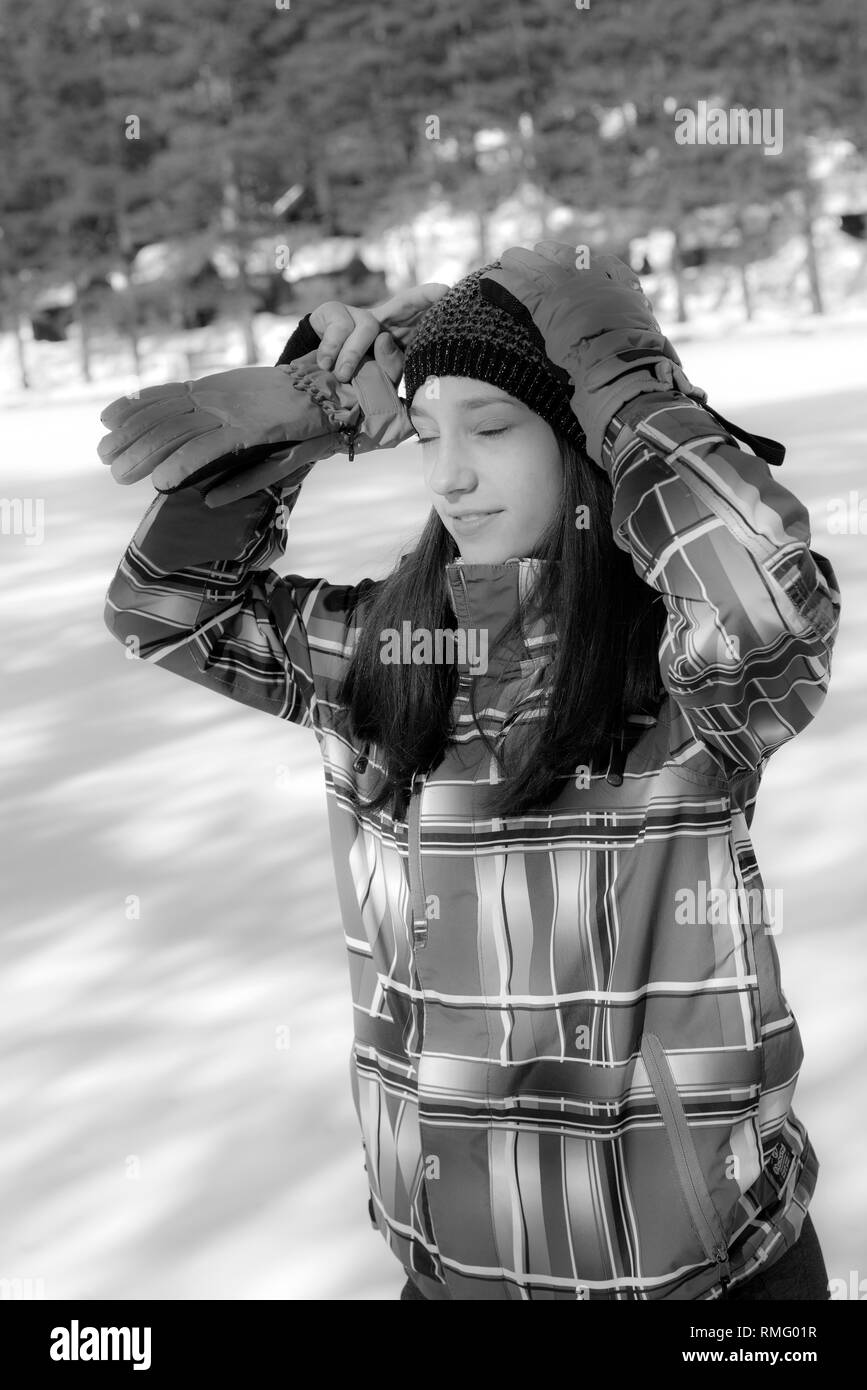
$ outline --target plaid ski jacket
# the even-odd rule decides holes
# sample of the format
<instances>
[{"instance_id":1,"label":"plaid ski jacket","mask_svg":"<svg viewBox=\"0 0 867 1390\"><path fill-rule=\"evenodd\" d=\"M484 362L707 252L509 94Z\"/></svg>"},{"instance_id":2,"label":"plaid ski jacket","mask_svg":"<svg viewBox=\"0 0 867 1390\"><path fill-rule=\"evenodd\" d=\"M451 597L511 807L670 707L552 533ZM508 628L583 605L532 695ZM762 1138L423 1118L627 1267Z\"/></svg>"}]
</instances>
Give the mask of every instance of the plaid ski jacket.
<instances>
[{"instance_id":1,"label":"plaid ski jacket","mask_svg":"<svg viewBox=\"0 0 867 1390\"><path fill-rule=\"evenodd\" d=\"M418 768L404 817L366 809L382 769L377 747L348 740L335 694L362 625L375 580L349 586L272 570L287 541L277 509L294 506L309 463L283 483L210 511L195 488L153 499L107 592L106 623L120 641L136 635L141 659L313 732L321 751L355 1026L351 1075L375 1227L427 1297L446 1299L717 1299L795 1243L816 1183L819 1160L791 1105L802 1058L801 1036L780 984L774 920L751 845L749 824L767 757L811 720L825 696L840 603L828 560L810 551L806 508L691 398L662 392L632 402L611 422L603 460L614 487L613 529L642 579L663 595L668 620L658 656L667 694L657 717L635 725L617 764L592 774L564 768L562 792L549 808L509 819L483 818L473 793L498 775L468 711L472 681L485 730L499 743L513 724L539 716L538 684L558 637L543 616L524 621L521 646L494 653L495 639L527 589L537 558L448 565L447 584L460 626L488 629L491 657L483 674L461 664L452 738L436 769Z\"/></svg>"}]
</instances>

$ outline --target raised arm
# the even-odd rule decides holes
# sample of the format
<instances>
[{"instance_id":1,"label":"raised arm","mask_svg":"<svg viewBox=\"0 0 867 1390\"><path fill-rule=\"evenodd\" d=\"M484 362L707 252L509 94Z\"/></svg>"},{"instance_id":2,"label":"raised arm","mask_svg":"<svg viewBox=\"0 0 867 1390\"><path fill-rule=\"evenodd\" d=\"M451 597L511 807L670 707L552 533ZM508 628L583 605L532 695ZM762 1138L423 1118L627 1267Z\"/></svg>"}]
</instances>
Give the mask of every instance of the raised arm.
<instances>
[{"instance_id":1,"label":"raised arm","mask_svg":"<svg viewBox=\"0 0 867 1390\"><path fill-rule=\"evenodd\" d=\"M638 395L614 415L603 444L603 465L614 486L613 525L616 543L630 553L638 575L663 595L668 616L659 652L662 680L695 734L728 771L758 767L772 752L810 723L826 695L840 607L836 578L828 559L811 551L807 509L771 475L766 462L738 447L732 436L695 400L676 392Z\"/></svg>"},{"instance_id":2,"label":"raised arm","mask_svg":"<svg viewBox=\"0 0 867 1390\"><path fill-rule=\"evenodd\" d=\"M779 464L785 451L776 443L737 429L707 405L705 392L688 381L677 353L660 328L634 274L614 256L576 257L576 247L545 241L531 251L510 248L481 281L481 292L534 327L548 357L572 389L572 408L585 434L587 455L611 477L614 493L612 521L616 543L630 554L639 577L663 595L668 617L659 655L662 680L695 735L727 773L758 766L813 718L826 693L840 606L837 584L830 562L811 551L808 512L795 496L771 476L766 460ZM751 442L756 454L738 448L736 437Z\"/></svg>"},{"instance_id":3,"label":"raised arm","mask_svg":"<svg viewBox=\"0 0 867 1390\"><path fill-rule=\"evenodd\" d=\"M309 463L293 482L245 497L216 510L209 507L195 488L154 498L121 560L106 597L105 620L109 630L135 656L260 710L302 725L317 726L317 700L326 699L340 671L341 658L356 605L372 581L353 586L334 585L321 578L278 575L271 565L284 554L287 518L296 503Z\"/></svg>"},{"instance_id":4,"label":"raised arm","mask_svg":"<svg viewBox=\"0 0 867 1390\"><path fill-rule=\"evenodd\" d=\"M352 423L351 441L361 452L395 443L412 432L392 384L372 360L360 368L355 385L334 389L330 376L317 370L306 351L294 376L285 378L285 426L267 445L240 451L231 421L230 452L215 425L213 401L225 401L216 378L197 401L182 399L183 413L154 424L164 397L159 390L113 417L111 406L103 417L114 429L101 453L120 481L152 474L166 490L152 500L111 581L105 601L105 624L133 655L275 716L319 728L339 679L357 605L374 581L344 586L293 574L280 577L271 566L284 554L288 521L306 475L318 460L348 447L340 432L347 419ZM246 388L259 368L228 374ZM314 347L302 321L294 347ZM292 361L293 344L290 338L280 363ZM202 421L200 405L205 398L210 412ZM134 422L145 414L144 431ZM295 435L302 442L285 445ZM272 447L282 437L282 450Z\"/></svg>"}]
</instances>

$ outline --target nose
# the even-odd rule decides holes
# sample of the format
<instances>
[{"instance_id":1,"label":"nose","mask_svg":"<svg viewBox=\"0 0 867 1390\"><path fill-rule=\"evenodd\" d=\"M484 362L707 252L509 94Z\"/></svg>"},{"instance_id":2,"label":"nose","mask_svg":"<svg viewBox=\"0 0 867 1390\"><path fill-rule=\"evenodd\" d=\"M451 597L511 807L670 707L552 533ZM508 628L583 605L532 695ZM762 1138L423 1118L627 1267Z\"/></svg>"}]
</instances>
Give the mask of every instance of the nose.
<instances>
[{"instance_id":1,"label":"nose","mask_svg":"<svg viewBox=\"0 0 867 1390\"><path fill-rule=\"evenodd\" d=\"M474 488L477 483L477 475L468 459L466 450L456 438L451 438L443 431L437 440L424 448L432 454L427 473L427 484L431 491L450 501L459 495Z\"/></svg>"}]
</instances>

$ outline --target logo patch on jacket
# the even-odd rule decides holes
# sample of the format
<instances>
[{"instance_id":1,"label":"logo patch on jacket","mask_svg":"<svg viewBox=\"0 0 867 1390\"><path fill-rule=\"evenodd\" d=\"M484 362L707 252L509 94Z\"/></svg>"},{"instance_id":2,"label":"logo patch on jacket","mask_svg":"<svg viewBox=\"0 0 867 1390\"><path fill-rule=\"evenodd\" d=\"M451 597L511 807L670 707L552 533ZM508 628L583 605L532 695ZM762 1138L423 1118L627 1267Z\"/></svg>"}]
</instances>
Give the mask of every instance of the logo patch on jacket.
<instances>
[{"instance_id":1,"label":"logo patch on jacket","mask_svg":"<svg viewBox=\"0 0 867 1390\"><path fill-rule=\"evenodd\" d=\"M785 1183L794 1157L794 1152L782 1138L770 1152L765 1164L765 1168L776 1185L781 1188Z\"/></svg>"}]
</instances>

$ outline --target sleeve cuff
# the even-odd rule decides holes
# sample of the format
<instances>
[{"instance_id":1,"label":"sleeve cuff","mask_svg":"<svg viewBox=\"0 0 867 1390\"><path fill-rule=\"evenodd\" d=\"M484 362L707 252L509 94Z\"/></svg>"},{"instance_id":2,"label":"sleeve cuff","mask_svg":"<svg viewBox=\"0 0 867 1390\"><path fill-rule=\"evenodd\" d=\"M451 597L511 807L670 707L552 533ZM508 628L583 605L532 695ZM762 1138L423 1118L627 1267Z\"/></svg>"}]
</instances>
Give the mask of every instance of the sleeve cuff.
<instances>
[{"instance_id":1,"label":"sleeve cuff","mask_svg":"<svg viewBox=\"0 0 867 1390\"><path fill-rule=\"evenodd\" d=\"M294 332L287 341L275 365L282 365L288 363L318 347L321 341L320 335L310 326L310 315L309 313L300 320Z\"/></svg>"}]
</instances>

